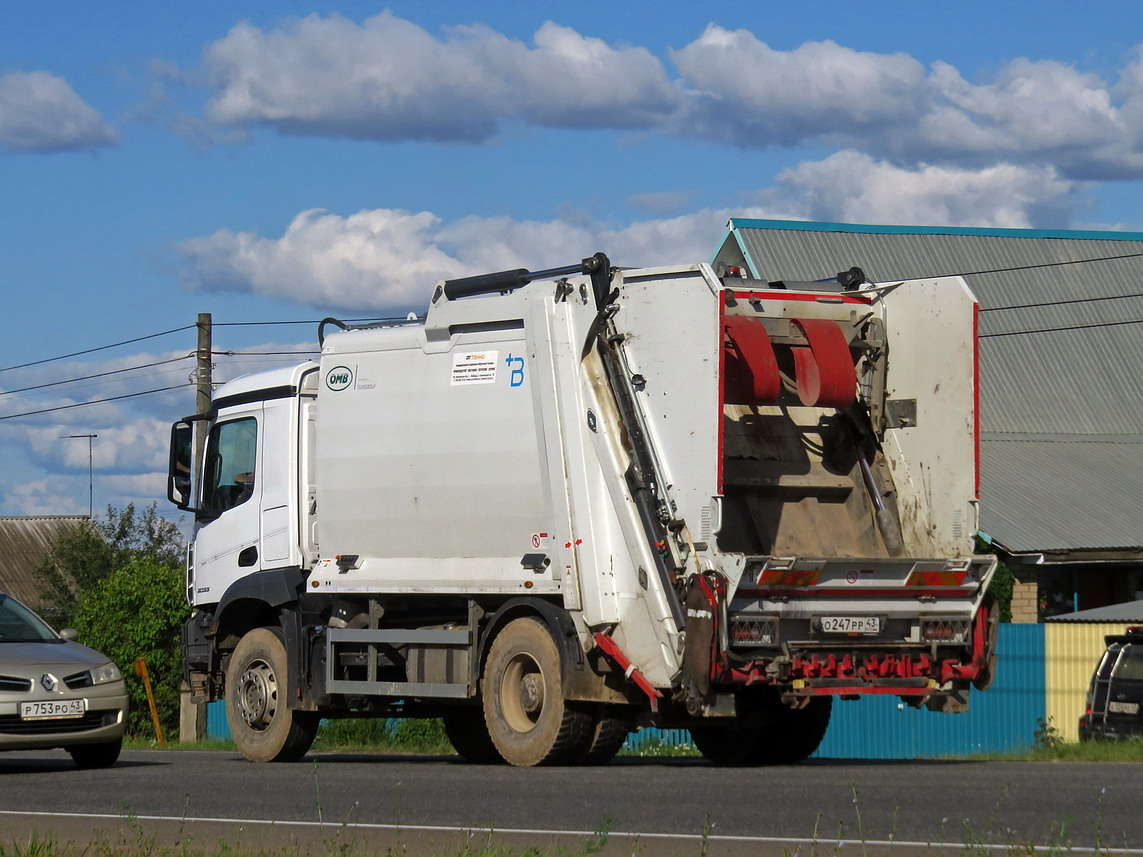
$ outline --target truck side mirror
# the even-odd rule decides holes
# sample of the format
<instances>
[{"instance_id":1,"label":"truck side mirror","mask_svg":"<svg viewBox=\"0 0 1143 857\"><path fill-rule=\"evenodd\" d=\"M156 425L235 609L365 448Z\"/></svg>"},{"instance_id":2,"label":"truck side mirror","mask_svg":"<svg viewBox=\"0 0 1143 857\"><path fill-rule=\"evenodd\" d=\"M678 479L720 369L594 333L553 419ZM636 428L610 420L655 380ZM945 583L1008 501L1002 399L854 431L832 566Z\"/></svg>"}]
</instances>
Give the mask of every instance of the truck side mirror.
<instances>
[{"instance_id":1,"label":"truck side mirror","mask_svg":"<svg viewBox=\"0 0 1143 857\"><path fill-rule=\"evenodd\" d=\"M194 511L191 501L194 478L194 432L190 421L182 420L172 425L168 477L168 499L180 509L186 511Z\"/></svg>"}]
</instances>

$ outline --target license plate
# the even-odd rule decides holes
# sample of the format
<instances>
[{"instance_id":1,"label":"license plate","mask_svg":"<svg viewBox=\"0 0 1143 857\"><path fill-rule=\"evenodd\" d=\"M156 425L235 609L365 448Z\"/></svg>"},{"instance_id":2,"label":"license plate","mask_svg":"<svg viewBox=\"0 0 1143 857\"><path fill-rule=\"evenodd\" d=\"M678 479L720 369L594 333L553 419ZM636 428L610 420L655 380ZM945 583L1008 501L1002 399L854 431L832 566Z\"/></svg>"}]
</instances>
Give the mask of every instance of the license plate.
<instances>
[{"instance_id":1,"label":"license plate","mask_svg":"<svg viewBox=\"0 0 1143 857\"><path fill-rule=\"evenodd\" d=\"M87 701L84 697L79 699L25 702L20 703L19 712L22 720L42 720L76 718L81 717L86 713Z\"/></svg>"},{"instance_id":2,"label":"license plate","mask_svg":"<svg viewBox=\"0 0 1143 857\"><path fill-rule=\"evenodd\" d=\"M1108 706L1109 713L1113 713L1131 715L1138 714L1139 704L1135 702L1125 702L1109 701Z\"/></svg>"},{"instance_id":3,"label":"license plate","mask_svg":"<svg viewBox=\"0 0 1143 857\"><path fill-rule=\"evenodd\" d=\"M832 617L826 616L821 619L821 631L828 633L877 634L881 630L879 617L871 616L846 616Z\"/></svg>"}]
</instances>

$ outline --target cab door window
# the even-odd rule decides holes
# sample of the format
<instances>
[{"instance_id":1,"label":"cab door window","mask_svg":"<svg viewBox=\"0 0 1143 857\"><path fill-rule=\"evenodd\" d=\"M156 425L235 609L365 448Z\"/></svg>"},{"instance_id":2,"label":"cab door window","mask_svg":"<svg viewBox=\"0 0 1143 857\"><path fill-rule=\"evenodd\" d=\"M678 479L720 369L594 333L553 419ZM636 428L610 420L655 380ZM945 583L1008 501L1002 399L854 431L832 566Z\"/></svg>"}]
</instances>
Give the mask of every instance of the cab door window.
<instances>
[{"instance_id":1,"label":"cab door window","mask_svg":"<svg viewBox=\"0 0 1143 857\"><path fill-rule=\"evenodd\" d=\"M257 421L253 418L244 418L216 424L212 429L208 438L205 459L204 485L202 506L204 511L218 514L246 502L254 493L257 452Z\"/></svg>"}]
</instances>

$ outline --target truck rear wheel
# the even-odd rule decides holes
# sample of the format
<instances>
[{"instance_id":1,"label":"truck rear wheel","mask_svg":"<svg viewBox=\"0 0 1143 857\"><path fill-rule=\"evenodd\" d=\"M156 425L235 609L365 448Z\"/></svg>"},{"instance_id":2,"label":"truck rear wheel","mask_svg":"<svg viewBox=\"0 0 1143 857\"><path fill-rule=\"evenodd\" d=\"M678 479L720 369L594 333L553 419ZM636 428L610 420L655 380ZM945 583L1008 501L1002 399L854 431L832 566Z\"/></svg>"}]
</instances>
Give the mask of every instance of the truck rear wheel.
<instances>
[{"instance_id":1,"label":"truck rear wheel","mask_svg":"<svg viewBox=\"0 0 1143 857\"><path fill-rule=\"evenodd\" d=\"M630 718L616 714L613 706L600 705L596 715L591 741L577 761L584 765L604 765L617 754L624 744L630 731Z\"/></svg>"},{"instance_id":2,"label":"truck rear wheel","mask_svg":"<svg viewBox=\"0 0 1143 857\"><path fill-rule=\"evenodd\" d=\"M563 699L560 653L546 626L535 618L527 617L513 620L498 633L491 645L485 666L482 691L485 720L492 743L505 761L515 766L528 766L574 762L591 747L595 722L590 712Z\"/></svg>"},{"instance_id":3,"label":"truck rear wheel","mask_svg":"<svg viewBox=\"0 0 1143 857\"><path fill-rule=\"evenodd\" d=\"M832 712L832 696L812 697L804 708L794 709L781 703L776 697L773 701L773 724L764 728L749 755L749 763L758 765L777 764L793 764L804 760L816 751L826 733Z\"/></svg>"},{"instance_id":4,"label":"truck rear wheel","mask_svg":"<svg viewBox=\"0 0 1143 857\"><path fill-rule=\"evenodd\" d=\"M808 758L818 747L826 732L832 709L832 697L813 697L804 708L794 709L782 703L776 693L768 693L754 703L756 710L744 712L751 722L745 725L740 721L691 728L692 740L703 756L717 765L763 765L792 764Z\"/></svg>"},{"instance_id":5,"label":"truck rear wheel","mask_svg":"<svg viewBox=\"0 0 1143 857\"><path fill-rule=\"evenodd\" d=\"M486 764L503 761L491 739L484 717L482 709L473 707L461 709L445 714L442 719L446 735L457 754L467 762L475 764Z\"/></svg>"},{"instance_id":6,"label":"truck rear wheel","mask_svg":"<svg viewBox=\"0 0 1143 857\"><path fill-rule=\"evenodd\" d=\"M278 631L267 628L257 628L243 636L230 658L226 676L226 712L232 738L244 756L251 761L264 762L296 761L304 756L312 744L320 720L316 713L288 709L286 693L287 659L283 638Z\"/></svg>"}]
</instances>

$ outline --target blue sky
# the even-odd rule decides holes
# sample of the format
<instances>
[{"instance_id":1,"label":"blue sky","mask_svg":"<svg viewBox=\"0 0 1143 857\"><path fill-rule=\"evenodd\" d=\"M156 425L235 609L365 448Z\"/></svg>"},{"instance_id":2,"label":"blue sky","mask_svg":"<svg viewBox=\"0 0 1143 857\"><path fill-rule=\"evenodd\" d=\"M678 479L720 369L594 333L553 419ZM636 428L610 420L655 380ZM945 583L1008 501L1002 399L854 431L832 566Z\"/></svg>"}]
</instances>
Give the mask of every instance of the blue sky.
<instances>
[{"instance_id":1,"label":"blue sky","mask_svg":"<svg viewBox=\"0 0 1143 857\"><path fill-rule=\"evenodd\" d=\"M0 365L0 515L86 513L88 446L59 436L94 432L95 507L160 498L168 422L193 410L191 388L25 416L12 416L187 383L194 330L20 369L13 367L190 325L200 311L223 323L390 315L422 308L437 278L517 266L556 267L602 248L619 264L656 264L708 258L731 215L902 224L1143 230L1143 12L1136 2L1075 3L755 2L691 3L432 2L373 4L206 2L180 6L149 2L11 4L0 28L0 281L7 315ZM218 326L217 346L221 378L283 360L276 352L313 348L313 326Z\"/></svg>"}]
</instances>

